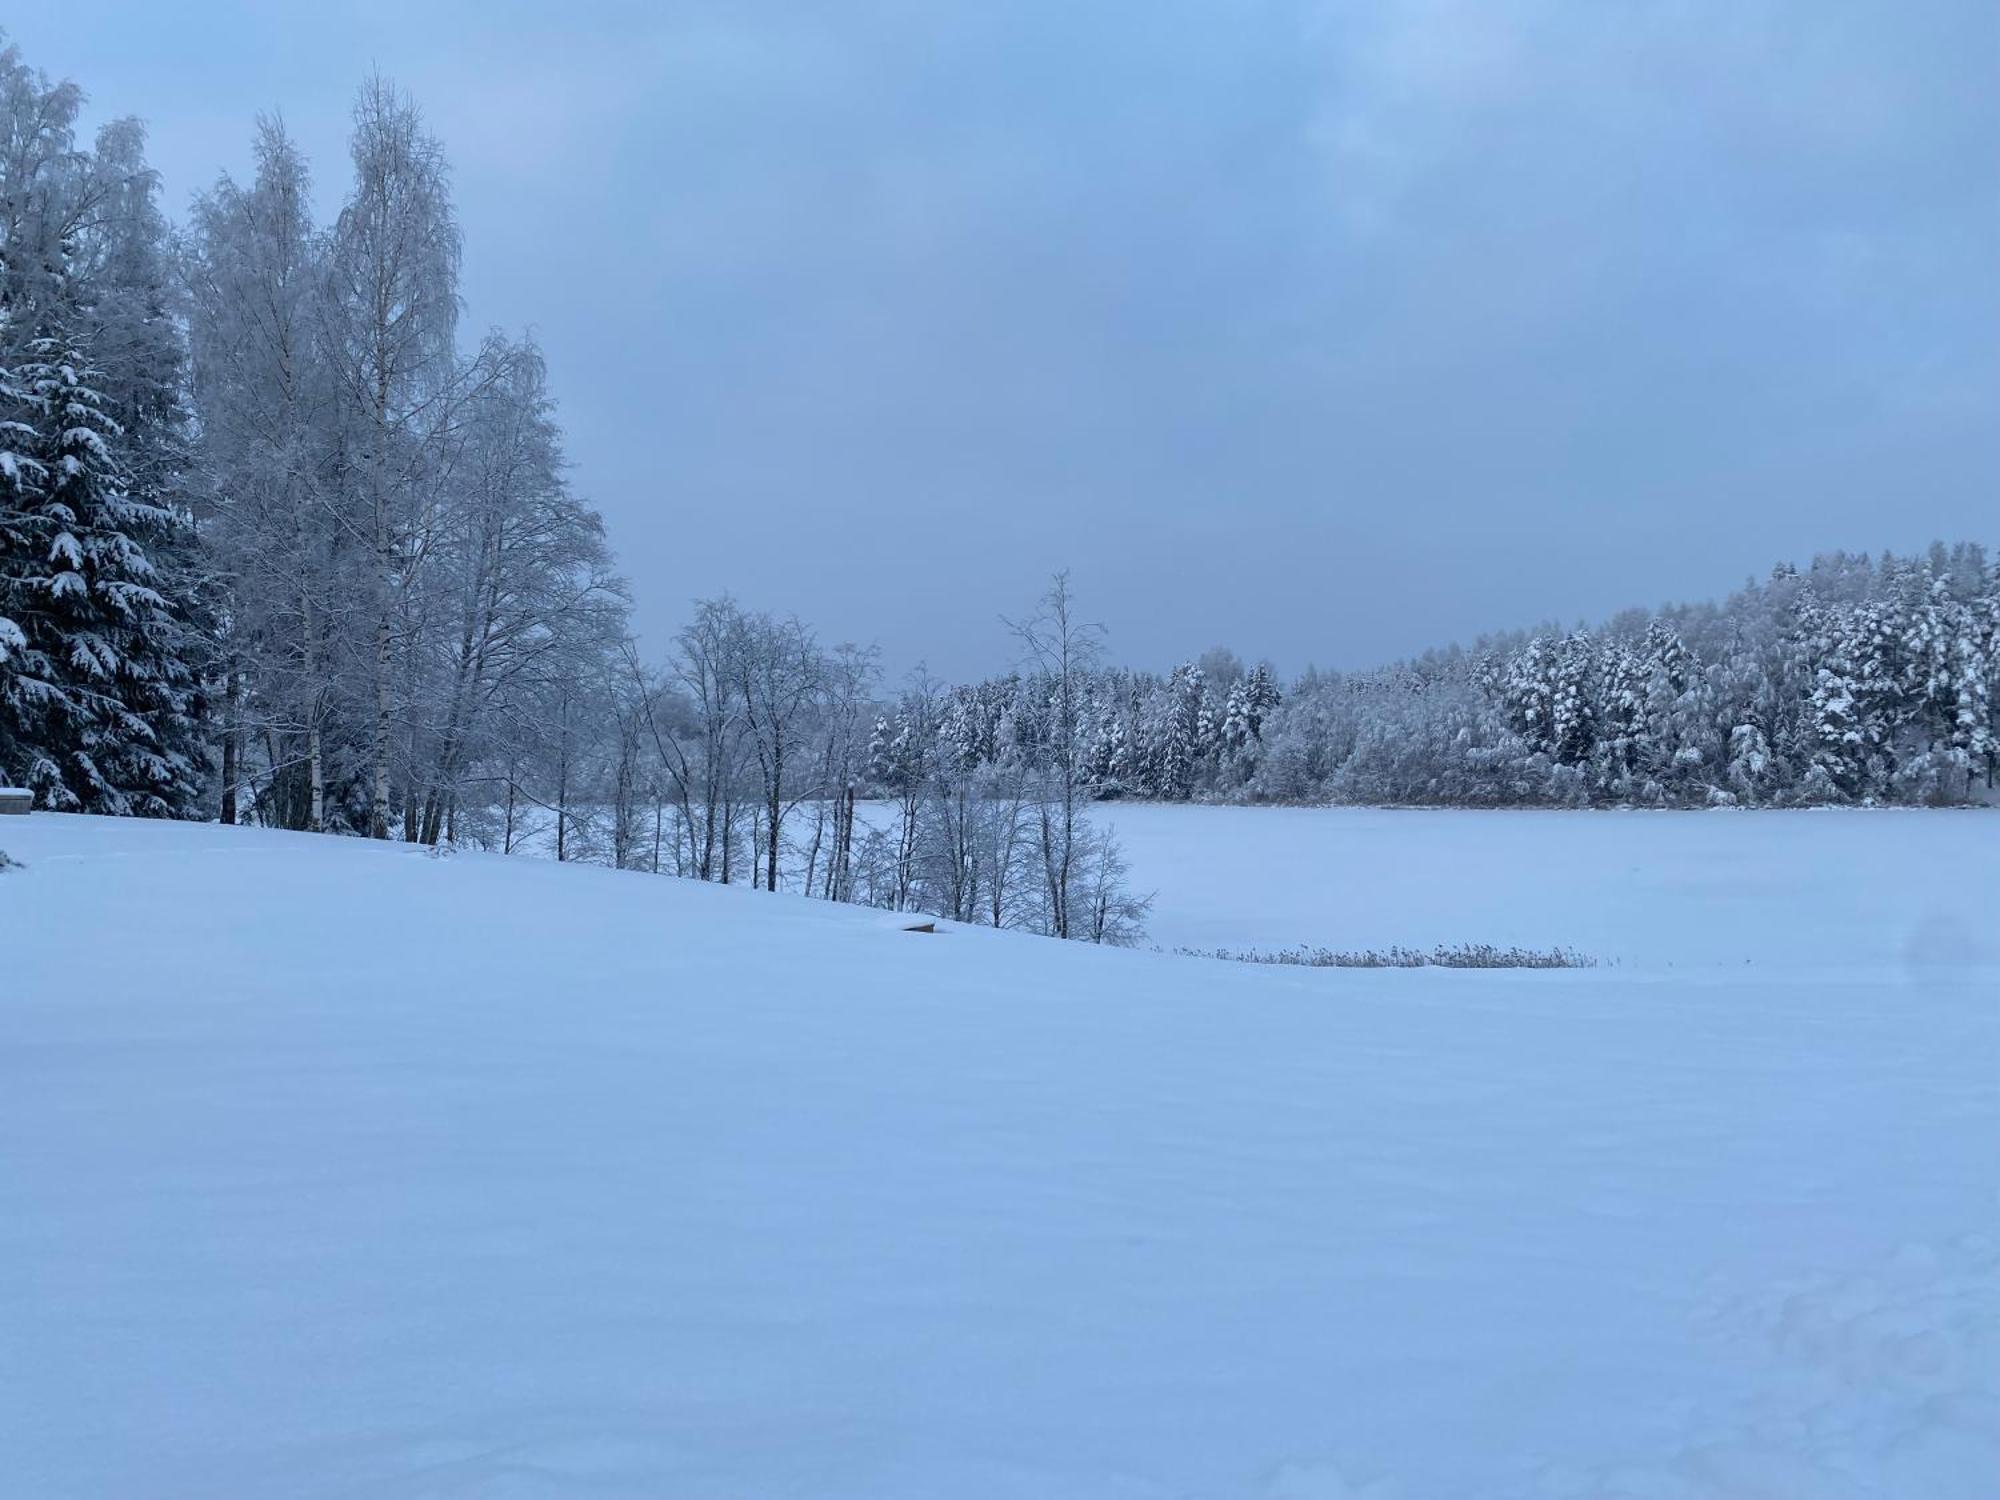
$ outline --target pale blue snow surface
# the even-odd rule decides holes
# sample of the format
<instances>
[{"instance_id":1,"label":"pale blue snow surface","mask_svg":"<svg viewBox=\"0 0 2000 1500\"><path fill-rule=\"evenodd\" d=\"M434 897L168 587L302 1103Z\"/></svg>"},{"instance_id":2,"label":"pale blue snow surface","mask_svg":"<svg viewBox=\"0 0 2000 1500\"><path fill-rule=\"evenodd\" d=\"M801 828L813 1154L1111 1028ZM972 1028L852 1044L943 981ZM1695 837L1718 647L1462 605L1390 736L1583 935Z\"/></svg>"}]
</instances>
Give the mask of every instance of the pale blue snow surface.
<instances>
[{"instance_id":1,"label":"pale blue snow surface","mask_svg":"<svg viewBox=\"0 0 2000 1500\"><path fill-rule=\"evenodd\" d=\"M1125 851L1134 888L1157 893L1148 936L1162 947L1265 949L1305 945L1352 949L1480 943L1537 948L1572 947L1607 963L1646 968L1746 965L1850 974L1858 964L1887 975L1964 961L2000 965L2000 811L1904 809L1755 811L1497 811L1105 804L1093 814L1111 824Z\"/></svg>"},{"instance_id":2,"label":"pale blue snow surface","mask_svg":"<svg viewBox=\"0 0 2000 1500\"><path fill-rule=\"evenodd\" d=\"M1856 890L1902 891L1911 911L1989 909L2000 880L2000 825L1821 814L1840 860L1807 863L1796 816L1632 818L1618 838L1527 820L1393 814L1438 862L1417 886L1433 925L1298 932L1301 940L1605 942L1602 909L1548 902L1546 862L1564 853L1653 862L1646 949L1624 968L1550 973L1283 971L970 931L911 937L881 914L575 867L264 832L36 815L6 832L22 868L0 884L0 1492L31 1497L885 1497L889 1500L1502 1500L1513 1497L1991 1500L2000 1471L1999 974L1974 945L1911 966ZM1739 902L1786 929L1732 963L1707 925ZM1494 867L1515 868L1519 927L1492 932ZM1227 855L1295 882L1289 854ZM1695 827L1717 842L1697 861L1668 852ZM1328 888L1367 887L1333 847ZM1279 934L1215 927L1212 940L1249 946ZM1677 932L1698 964L1665 968Z\"/></svg>"}]
</instances>

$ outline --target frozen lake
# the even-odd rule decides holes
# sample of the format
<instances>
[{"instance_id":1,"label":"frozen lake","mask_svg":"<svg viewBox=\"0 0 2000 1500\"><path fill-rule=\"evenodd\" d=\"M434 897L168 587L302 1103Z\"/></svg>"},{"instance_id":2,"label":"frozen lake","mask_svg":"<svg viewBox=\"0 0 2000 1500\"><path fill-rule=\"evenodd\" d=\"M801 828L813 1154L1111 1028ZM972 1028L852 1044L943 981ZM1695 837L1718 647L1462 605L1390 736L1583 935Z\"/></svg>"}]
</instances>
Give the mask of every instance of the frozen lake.
<instances>
[{"instance_id":1,"label":"frozen lake","mask_svg":"<svg viewBox=\"0 0 2000 1500\"><path fill-rule=\"evenodd\" d=\"M1154 892L1148 939L1163 948L1420 947L1473 942L1541 948L1568 946L1607 962L1640 967L1747 965L1896 969L1973 961L2000 963L2000 811L1910 810L1615 812L1316 809L1109 804L1095 812L1118 831L1136 888Z\"/></svg>"}]
</instances>

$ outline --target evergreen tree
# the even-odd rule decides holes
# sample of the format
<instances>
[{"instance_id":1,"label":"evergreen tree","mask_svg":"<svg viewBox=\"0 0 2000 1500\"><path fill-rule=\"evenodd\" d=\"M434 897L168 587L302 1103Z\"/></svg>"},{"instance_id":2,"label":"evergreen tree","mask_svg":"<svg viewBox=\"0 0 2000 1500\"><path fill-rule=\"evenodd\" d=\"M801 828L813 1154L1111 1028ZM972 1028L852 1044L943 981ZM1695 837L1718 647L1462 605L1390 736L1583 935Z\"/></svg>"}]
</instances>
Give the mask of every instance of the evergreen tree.
<instances>
[{"instance_id":1,"label":"evergreen tree","mask_svg":"<svg viewBox=\"0 0 2000 1500\"><path fill-rule=\"evenodd\" d=\"M1229 688L1219 730L1222 753L1227 760L1233 760L1245 753L1253 737L1251 713L1249 708L1246 682L1240 680Z\"/></svg>"},{"instance_id":2,"label":"evergreen tree","mask_svg":"<svg viewBox=\"0 0 2000 1500\"><path fill-rule=\"evenodd\" d=\"M1586 765L1594 751L1598 734L1595 682L1595 646L1590 636L1580 631L1565 638L1557 652L1551 698L1551 752L1559 765L1574 766Z\"/></svg>"},{"instance_id":3,"label":"evergreen tree","mask_svg":"<svg viewBox=\"0 0 2000 1500\"><path fill-rule=\"evenodd\" d=\"M1281 704L1283 696L1278 687L1273 669L1269 663L1260 661L1250 672L1244 682L1243 704L1251 741L1261 742L1265 718Z\"/></svg>"},{"instance_id":4,"label":"evergreen tree","mask_svg":"<svg viewBox=\"0 0 2000 1500\"><path fill-rule=\"evenodd\" d=\"M1645 682L1639 762L1662 796L1681 801L1696 800L1709 787L1708 772L1716 750L1712 692L1701 662L1672 627L1657 621L1649 625L1640 651Z\"/></svg>"},{"instance_id":5,"label":"evergreen tree","mask_svg":"<svg viewBox=\"0 0 2000 1500\"><path fill-rule=\"evenodd\" d=\"M1645 764L1648 696L1647 670L1644 657L1622 642L1607 642L1600 671L1602 696L1599 743L1600 773L1605 791L1622 800L1632 796L1634 771Z\"/></svg>"},{"instance_id":6,"label":"evergreen tree","mask_svg":"<svg viewBox=\"0 0 2000 1500\"><path fill-rule=\"evenodd\" d=\"M196 673L202 652L190 624L191 538L179 494L184 416L178 331L168 312L164 221L152 207L153 179L143 164L142 133L127 121L106 128L95 155L74 146L78 91L34 75L10 46L0 56L0 370L0 552L0 777L31 786L44 807L179 816L193 812L199 791Z\"/></svg>"},{"instance_id":7,"label":"evergreen tree","mask_svg":"<svg viewBox=\"0 0 2000 1500\"><path fill-rule=\"evenodd\" d=\"M31 552L32 506L46 475L31 451L38 437L36 424L27 419L30 410L28 395L11 368L0 364L0 559L24 556ZM9 613L9 598L17 598L17 591L0 576L0 685L8 682L28 644L25 630ZM4 753L0 753L0 767L5 767ZM0 307L0 319L4 319L4 307Z\"/></svg>"},{"instance_id":8,"label":"evergreen tree","mask_svg":"<svg viewBox=\"0 0 2000 1500\"><path fill-rule=\"evenodd\" d=\"M1203 703L1203 684L1200 669L1190 663L1175 668L1162 704L1158 794L1167 800L1184 801L1192 795L1200 758Z\"/></svg>"},{"instance_id":9,"label":"evergreen tree","mask_svg":"<svg viewBox=\"0 0 2000 1500\"><path fill-rule=\"evenodd\" d=\"M1537 636L1522 650L1511 657L1498 676L1499 693L1510 726L1532 753L1553 755L1556 742L1555 686L1556 648L1546 636Z\"/></svg>"},{"instance_id":10,"label":"evergreen tree","mask_svg":"<svg viewBox=\"0 0 2000 1500\"><path fill-rule=\"evenodd\" d=\"M1813 675L1807 695L1807 733L1811 752L1803 791L1809 800L1842 801L1865 796L1869 789L1869 743L1857 663L1859 644L1852 617L1810 601L1799 616Z\"/></svg>"},{"instance_id":11,"label":"evergreen tree","mask_svg":"<svg viewBox=\"0 0 2000 1500\"><path fill-rule=\"evenodd\" d=\"M37 425L29 453L41 479L7 532L0 566L8 596L4 610L22 637L7 678L0 686L0 773L33 789L42 805L63 810L168 816L191 813L200 786L189 752L198 707L186 621L163 592L145 547L150 540L171 544L180 521L170 510L131 497L114 447L123 430L108 416L83 349L60 331L36 341L17 376Z\"/></svg>"}]
</instances>

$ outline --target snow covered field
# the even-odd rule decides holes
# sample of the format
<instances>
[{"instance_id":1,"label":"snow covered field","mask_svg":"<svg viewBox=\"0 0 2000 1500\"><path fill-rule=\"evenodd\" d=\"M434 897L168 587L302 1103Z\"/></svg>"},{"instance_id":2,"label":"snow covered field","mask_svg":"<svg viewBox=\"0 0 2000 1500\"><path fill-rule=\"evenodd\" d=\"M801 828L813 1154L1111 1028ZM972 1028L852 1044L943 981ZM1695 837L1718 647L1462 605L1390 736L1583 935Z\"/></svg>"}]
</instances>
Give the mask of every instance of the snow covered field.
<instances>
[{"instance_id":1,"label":"snow covered field","mask_svg":"<svg viewBox=\"0 0 2000 1500\"><path fill-rule=\"evenodd\" d=\"M45 816L0 823L0 845L27 867L0 873L0 1495L31 1497L907 1497L911 1500L1506 1500L1987 1500L2000 1490L2000 820L1978 814L1562 815L1117 809L1160 944L1572 943L1619 966L1557 973L1279 970L972 931L913 937L883 914L595 869L255 831Z\"/></svg>"}]
</instances>

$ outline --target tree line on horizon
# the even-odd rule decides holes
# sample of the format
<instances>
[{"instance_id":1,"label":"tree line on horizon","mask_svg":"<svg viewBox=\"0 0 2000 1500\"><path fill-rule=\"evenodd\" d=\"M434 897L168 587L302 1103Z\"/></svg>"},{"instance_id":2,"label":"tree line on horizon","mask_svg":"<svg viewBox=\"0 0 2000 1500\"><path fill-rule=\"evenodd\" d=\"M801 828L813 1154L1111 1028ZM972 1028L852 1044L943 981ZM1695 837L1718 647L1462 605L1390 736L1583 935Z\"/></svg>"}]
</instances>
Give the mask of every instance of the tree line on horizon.
<instances>
[{"instance_id":1,"label":"tree line on horizon","mask_svg":"<svg viewBox=\"0 0 2000 1500\"><path fill-rule=\"evenodd\" d=\"M1112 666L1061 575L1015 631L1019 662L984 683L883 685L872 649L825 646L797 619L706 599L656 662L641 659L601 518L569 488L547 368L531 338L460 329L460 240L444 153L410 100L378 77L358 92L344 205L330 224L314 221L309 165L276 121L258 123L250 181L222 178L171 225L136 122L118 120L79 144L80 93L0 49L0 781L28 786L43 809L176 817L536 852L1107 941L1129 940L1143 919L1113 840L1086 815L1103 798L1501 806L1927 803L1965 800L1993 778L2000 574L1971 543L1903 559L1835 556L1776 573L1720 604L1624 615L1601 628L1504 636L1370 673L1279 676L1222 648L1162 675Z\"/></svg>"},{"instance_id":2,"label":"tree line on horizon","mask_svg":"<svg viewBox=\"0 0 2000 1500\"><path fill-rule=\"evenodd\" d=\"M1784 563L1722 602L1627 611L1600 626L1515 631L1358 674L1308 670L1281 690L1268 662L1250 666L1224 647L1161 674L1107 669L1091 679L1084 756L1095 795L1149 800L1500 807L1948 805L1978 800L2000 766L2000 572L1978 544L1964 543L1908 557L1828 553L1803 570ZM897 709L898 723L940 722L944 740L989 747L1034 716L1032 686L1013 674L958 691L941 711L919 693Z\"/></svg>"}]
</instances>

